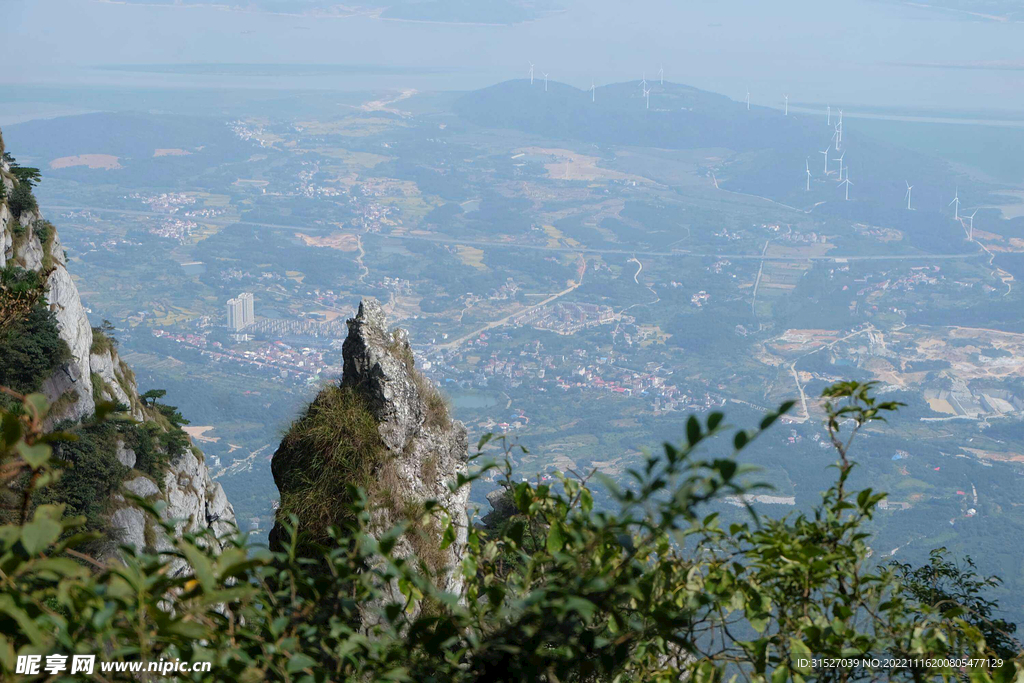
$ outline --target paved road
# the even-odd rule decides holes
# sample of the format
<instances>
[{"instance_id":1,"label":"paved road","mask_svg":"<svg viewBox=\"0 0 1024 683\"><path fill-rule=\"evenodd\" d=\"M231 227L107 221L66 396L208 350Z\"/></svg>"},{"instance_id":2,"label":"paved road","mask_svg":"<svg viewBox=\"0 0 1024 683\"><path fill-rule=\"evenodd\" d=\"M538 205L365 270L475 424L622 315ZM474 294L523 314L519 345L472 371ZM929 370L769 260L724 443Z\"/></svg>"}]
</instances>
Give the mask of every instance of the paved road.
<instances>
[{"instance_id":1,"label":"paved road","mask_svg":"<svg viewBox=\"0 0 1024 683\"><path fill-rule=\"evenodd\" d=\"M926 261L970 259L980 256L982 252L951 254L911 254L849 255L835 254L824 256L768 256L756 253L737 254L733 253L710 253L681 250L661 251L641 251L625 249L559 247L542 245L527 245L496 241L458 239L459 237L381 234L381 238L449 244L460 244L494 248L530 250L580 254L601 254L673 258L692 257L724 258L736 260L781 261L793 262L812 261L833 262L837 260L854 261L899 261L903 260ZM166 218L171 216L185 218L176 214L97 207L77 206L43 205L47 212L66 211L83 211L106 212L124 215ZM210 218L193 218L198 222L219 225L231 225L237 223L290 231L303 230L324 230L323 226L308 226L279 224L214 217Z\"/></svg>"},{"instance_id":2,"label":"paved road","mask_svg":"<svg viewBox=\"0 0 1024 683\"><path fill-rule=\"evenodd\" d=\"M454 340L441 344L436 345L434 349L444 350L458 347L467 340L477 337L482 333L505 324L512 318L529 312L546 305L566 295L578 288L582 283L586 268L586 262L584 261L578 280L572 283L565 289L549 296L538 303L494 321L490 322L479 328Z\"/></svg>"}]
</instances>

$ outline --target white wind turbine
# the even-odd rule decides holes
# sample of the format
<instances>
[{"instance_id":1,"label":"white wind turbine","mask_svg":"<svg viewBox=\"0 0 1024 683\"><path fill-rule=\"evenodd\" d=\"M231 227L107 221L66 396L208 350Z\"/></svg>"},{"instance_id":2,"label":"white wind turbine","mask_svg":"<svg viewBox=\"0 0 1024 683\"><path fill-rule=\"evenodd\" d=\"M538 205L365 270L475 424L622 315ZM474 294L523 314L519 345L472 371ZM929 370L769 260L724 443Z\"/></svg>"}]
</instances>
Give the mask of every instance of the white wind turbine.
<instances>
[{"instance_id":1,"label":"white wind turbine","mask_svg":"<svg viewBox=\"0 0 1024 683\"><path fill-rule=\"evenodd\" d=\"M840 168L839 171L839 180L842 181L843 177L843 160L845 156L845 150L842 154L838 159Z\"/></svg>"},{"instance_id":2,"label":"white wind turbine","mask_svg":"<svg viewBox=\"0 0 1024 683\"><path fill-rule=\"evenodd\" d=\"M806 177L806 191L809 191L810 187L808 186L810 185L811 173L809 169L809 160L805 159Z\"/></svg>"},{"instance_id":3,"label":"white wind turbine","mask_svg":"<svg viewBox=\"0 0 1024 683\"><path fill-rule=\"evenodd\" d=\"M785 104L785 116L788 116L788 103L789 97L787 93L785 96L784 94Z\"/></svg>"},{"instance_id":4,"label":"white wind turbine","mask_svg":"<svg viewBox=\"0 0 1024 683\"><path fill-rule=\"evenodd\" d=\"M848 170L847 168L847 176L845 180L840 184L846 186L845 191L845 200L848 201L849 199L849 186L853 184L849 179Z\"/></svg>"},{"instance_id":5,"label":"white wind turbine","mask_svg":"<svg viewBox=\"0 0 1024 683\"><path fill-rule=\"evenodd\" d=\"M955 193L954 199L948 205L955 205L955 220L959 220L958 209L959 209L960 201L958 197L958 188L957 186Z\"/></svg>"},{"instance_id":6,"label":"white wind turbine","mask_svg":"<svg viewBox=\"0 0 1024 683\"><path fill-rule=\"evenodd\" d=\"M596 102L596 87L592 78L592 85L590 89L592 93L592 102Z\"/></svg>"},{"instance_id":7,"label":"white wind turbine","mask_svg":"<svg viewBox=\"0 0 1024 683\"><path fill-rule=\"evenodd\" d=\"M827 105L827 126L828 124L831 128L831 109L830 105Z\"/></svg>"},{"instance_id":8,"label":"white wind turbine","mask_svg":"<svg viewBox=\"0 0 1024 683\"><path fill-rule=\"evenodd\" d=\"M530 62L529 63L530 67L529 71L530 79L530 84L533 85L534 81L534 67L535 67L534 63Z\"/></svg>"},{"instance_id":9,"label":"white wind turbine","mask_svg":"<svg viewBox=\"0 0 1024 683\"><path fill-rule=\"evenodd\" d=\"M907 201L907 209L912 211L911 202L911 195L913 186L909 184L909 181L905 181L907 188L905 198Z\"/></svg>"},{"instance_id":10,"label":"white wind turbine","mask_svg":"<svg viewBox=\"0 0 1024 683\"><path fill-rule=\"evenodd\" d=\"M649 109L650 100L650 96L651 90L645 87L643 93L644 98L645 96L646 102L646 108Z\"/></svg>"},{"instance_id":11,"label":"white wind turbine","mask_svg":"<svg viewBox=\"0 0 1024 683\"><path fill-rule=\"evenodd\" d=\"M828 154L829 151L827 147L826 150L820 151L824 156L824 172L827 176L829 172L828 169L828 159L829 161Z\"/></svg>"},{"instance_id":12,"label":"white wind turbine","mask_svg":"<svg viewBox=\"0 0 1024 683\"><path fill-rule=\"evenodd\" d=\"M642 88L642 89L646 90L647 83L646 78L645 72L644 70L643 75L640 83Z\"/></svg>"},{"instance_id":13,"label":"white wind turbine","mask_svg":"<svg viewBox=\"0 0 1024 683\"><path fill-rule=\"evenodd\" d=\"M750 109L750 95L749 88L746 92L746 107L749 112Z\"/></svg>"},{"instance_id":14,"label":"white wind turbine","mask_svg":"<svg viewBox=\"0 0 1024 683\"><path fill-rule=\"evenodd\" d=\"M662 85L664 84L664 80L663 75L664 77L664 72L663 65L661 65L659 69L659 76L660 84Z\"/></svg>"},{"instance_id":15,"label":"white wind turbine","mask_svg":"<svg viewBox=\"0 0 1024 683\"><path fill-rule=\"evenodd\" d=\"M548 90L548 78L549 74L546 72L542 74L544 75L545 92L549 91Z\"/></svg>"},{"instance_id":16,"label":"white wind turbine","mask_svg":"<svg viewBox=\"0 0 1024 683\"><path fill-rule=\"evenodd\" d=\"M969 217L970 222L969 233L969 237L968 235L970 241L974 241L973 238L973 220L978 210L976 209Z\"/></svg>"}]
</instances>

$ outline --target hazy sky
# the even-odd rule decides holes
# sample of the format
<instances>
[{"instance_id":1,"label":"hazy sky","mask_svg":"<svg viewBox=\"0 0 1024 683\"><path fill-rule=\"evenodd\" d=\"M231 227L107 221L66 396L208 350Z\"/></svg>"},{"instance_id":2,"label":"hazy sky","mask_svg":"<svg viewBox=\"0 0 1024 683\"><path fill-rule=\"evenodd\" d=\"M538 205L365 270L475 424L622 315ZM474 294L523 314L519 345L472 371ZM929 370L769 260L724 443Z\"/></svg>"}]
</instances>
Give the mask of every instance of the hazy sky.
<instances>
[{"instance_id":1,"label":"hazy sky","mask_svg":"<svg viewBox=\"0 0 1024 683\"><path fill-rule=\"evenodd\" d=\"M581 85L638 78L645 68L650 79L664 63L666 78L742 98L748 86L754 102L778 106L785 92L795 101L852 105L1012 111L1024 109L1024 24L962 19L941 13L865 0L836 3L802 0L767 3L762 0L647 0L643 1L565 0L566 12L541 21L510 27L462 26L352 18L318 19L189 7L143 7L91 0L3 0L5 69L0 82L106 84L305 87L359 89L368 87L471 88L525 75L529 58L555 79ZM201 63L205 62L373 64L443 68L446 73L375 77L306 77L297 83L291 79L132 74L92 69L103 64ZM919 64L987 66L1013 64L1018 68L924 68Z\"/></svg>"}]
</instances>

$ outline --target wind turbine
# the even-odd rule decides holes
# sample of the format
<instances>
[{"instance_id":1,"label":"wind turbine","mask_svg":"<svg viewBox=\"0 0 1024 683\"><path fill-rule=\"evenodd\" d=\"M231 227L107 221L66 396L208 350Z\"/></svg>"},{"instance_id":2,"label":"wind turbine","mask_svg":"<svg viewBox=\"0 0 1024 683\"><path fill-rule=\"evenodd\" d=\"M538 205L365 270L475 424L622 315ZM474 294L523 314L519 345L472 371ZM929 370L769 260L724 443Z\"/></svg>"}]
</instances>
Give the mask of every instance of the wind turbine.
<instances>
[{"instance_id":1,"label":"wind turbine","mask_svg":"<svg viewBox=\"0 0 1024 683\"><path fill-rule=\"evenodd\" d=\"M644 98L645 96L646 102L646 108L649 109L650 97L651 90L645 87L643 93Z\"/></svg>"},{"instance_id":2,"label":"wind turbine","mask_svg":"<svg viewBox=\"0 0 1024 683\"><path fill-rule=\"evenodd\" d=\"M646 86L647 84L645 72L644 70L643 74L641 82L640 82L642 89L646 90Z\"/></svg>"},{"instance_id":3,"label":"wind turbine","mask_svg":"<svg viewBox=\"0 0 1024 683\"><path fill-rule=\"evenodd\" d=\"M831 128L831 109L830 105L827 105L827 126L828 124Z\"/></svg>"},{"instance_id":4,"label":"wind turbine","mask_svg":"<svg viewBox=\"0 0 1024 683\"><path fill-rule=\"evenodd\" d=\"M970 221L969 236L969 240L973 242L973 220L978 210L976 209L969 217Z\"/></svg>"},{"instance_id":5,"label":"wind turbine","mask_svg":"<svg viewBox=\"0 0 1024 683\"><path fill-rule=\"evenodd\" d=\"M750 95L749 88L746 92L746 107L749 112L750 109Z\"/></svg>"},{"instance_id":6,"label":"wind turbine","mask_svg":"<svg viewBox=\"0 0 1024 683\"><path fill-rule=\"evenodd\" d=\"M662 85L664 84L664 80L663 75L664 77L664 72L663 65L661 65L659 69L659 76L660 84Z\"/></svg>"},{"instance_id":7,"label":"wind turbine","mask_svg":"<svg viewBox=\"0 0 1024 683\"><path fill-rule=\"evenodd\" d=\"M907 188L905 197L907 201L907 209L912 211L911 202L911 193L913 186L908 183L910 182L905 181Z\"/></svg>"},{"instance_id":8,"label":"wind turbine","mask_svg":"<svg viewBox=\"0 0 1024 683\"><path fill-rule=\"evenodd\" d=\"M828 147L825 151L820 151L824 156L824 172L826 176L829 173L828 168Z\"/></svg>"},{"instance_id":9,"label":"wind turbine","mask_svg":"<svg viewBox=\"0 0 1024 683\"><path fill-rule=\"evenodd\" d=\"M530 79L530 84L533 85L534 81L534 67L535 67L534 63L530 62L529 63L530 67L529 71Z\"/></svg>"},{"instance_id":10,"label":"wind turbine","mask_svg":"<svg viewBox=\"0 0 1024 683\"><path fill-rule=\"evenodd\" d=\"M839 174L839 180L842 181L843 177L843 160L845 156L845 152L844 150L842 154L838 159L840 167Z\"/></svg>"},{"instance_id":11,"label":"wind turbine","mask_svg":"<svg viewBox=\"0 0 1024 683\"><path fill-rule=\"evenodd\" d=\"M545 86L545 92L549 91L548 90L548 77L549 75L547 72L543 73Z\"/></svg>"},{"instance_id":12,"label":"wind turbine","mask_svg":"<svg viewBox=\"0 0 1024 683\"><path fill-rule=\"evenodd\" d=\"M849 187L853 183L850 181L847 173L846 179L842 181L841 185L846 185L845 192L845 200L848 201L849 199Z\"/></svg>"},{"instance_id":13,"label":"wind turbine","mask_svg":"<svg viewBox=\"0 0 1024 683\"><path fill-rule=\"evenodd\" d=\"M810 187L809 186L811 177L811 173L809 169L809 160L805 159L806 177L806 191L809 191Z\"/></svg>"},{"instance_id":14,"label":"wind turbine","mask_svg":"<svg viewBox=\"0 0 1024 683\"><path fill-rule=\"evenodd\" d=\"M596 102L596 87L592 78L592 85L590 89L592 93L592 102Z\"/></svg>"},{"instance_id":15,"label":"wind turbine","mask_svg":"<svg viewBox=\"0 0 1024 683\"><path fill-rule=\"evenodd\" d=\"M958 188L957 186L954 199L948 205L955 205L955 220L959 220L958 212L960 201L958 197Z\"/></svg>"},{"instance_id":16,"label":"wind turbine","mask_svg":"<svg viewBox=\"0 0 1024 683\"><path fill-rule=\"evenodd\" d=\"M839 132L837 127L830 141L835 143L835 150L839 152Z\"/></svg>"},{"instance_id":17,"label":"wind turbine","mask_svg":"<svg viewBox=\"0 0 1024 683\"><path fill-rule=\"evenodd\" d=\"M788 116L788 102L789 98L788 94L784 95L785 103L785 116Z\"/></svg>"}]
</instances>

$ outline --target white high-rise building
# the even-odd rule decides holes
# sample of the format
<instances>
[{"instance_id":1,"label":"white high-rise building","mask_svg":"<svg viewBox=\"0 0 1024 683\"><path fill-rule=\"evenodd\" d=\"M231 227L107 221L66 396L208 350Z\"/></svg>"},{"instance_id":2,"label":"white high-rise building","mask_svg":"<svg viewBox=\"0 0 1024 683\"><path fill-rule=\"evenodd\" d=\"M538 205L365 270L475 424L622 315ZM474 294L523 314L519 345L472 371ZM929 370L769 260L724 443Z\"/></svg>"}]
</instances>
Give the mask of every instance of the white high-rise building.
<instances>
[{"instance_id":1,"label":"white high-rise building","mask_svg":"<svg viewBox=\"0 0 1024 683\"><path fill-rule=\"evenodd\" d=\"M242 321L243 326L247 326L252 324L255 322L254 309L254 300L252 292L245 292L239 295L238 299L241 300L243 306Z\"/></svg>"},{"instance_id":2,"label":"white high-rise building","mask_svg":"<svg viewBox=\"0 0 1024 683\"><path fill-rule=\"evenodd\" d=\"M244 319L244 304L242 300L237 298L228 299L226 306L227 322L228 329L234 331L239 331L245 326Z\"/></svg>"}]
</instances>

